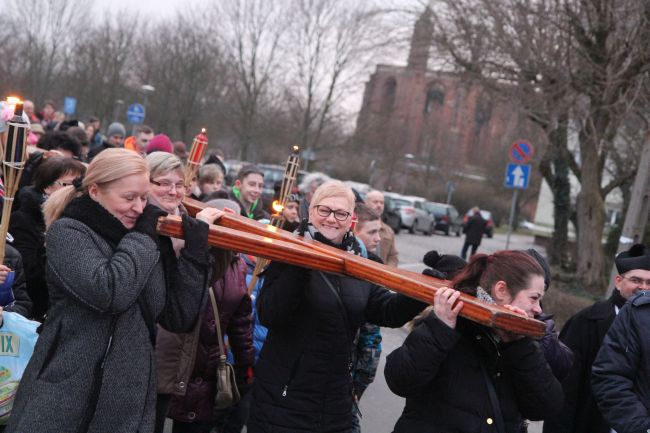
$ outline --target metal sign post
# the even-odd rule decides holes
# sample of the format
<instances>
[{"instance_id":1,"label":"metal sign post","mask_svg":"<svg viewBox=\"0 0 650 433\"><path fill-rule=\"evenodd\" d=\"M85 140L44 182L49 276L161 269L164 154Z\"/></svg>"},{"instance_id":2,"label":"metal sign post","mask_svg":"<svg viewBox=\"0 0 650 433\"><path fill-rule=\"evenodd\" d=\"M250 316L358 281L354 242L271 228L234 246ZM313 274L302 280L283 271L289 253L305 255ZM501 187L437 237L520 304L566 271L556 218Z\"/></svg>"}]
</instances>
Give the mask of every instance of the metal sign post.
<instances>
[{"instance_id":1,"label":"metal sign post","mask_svg":"<svg viewBox=\"0 0 650 433\"><path fill-rule=\"evenodd\" d=\"M509 249L510 239L512 231L514 225L514 221L516 206L517 201L518 197L519 188L515 188L513 194L509 218L509 221L507 234L505 248L506 250Z\"/></svg>"},{"instance_id":2,"label":"metal sign post","mask_svg":"<svg viewBox=\"0 0 650 433\"><path fill-rule=\"evenodd\" d=\"M527 189L529 182L531 169L531 165L525 165L513 163L509 163L506 168L506 174L504 184L505 187L514 189L510 213L505 249L509 249L510 238L514 224L516 206L518 195L518 191L521 189Z\"/></svg>"}]
</instances>

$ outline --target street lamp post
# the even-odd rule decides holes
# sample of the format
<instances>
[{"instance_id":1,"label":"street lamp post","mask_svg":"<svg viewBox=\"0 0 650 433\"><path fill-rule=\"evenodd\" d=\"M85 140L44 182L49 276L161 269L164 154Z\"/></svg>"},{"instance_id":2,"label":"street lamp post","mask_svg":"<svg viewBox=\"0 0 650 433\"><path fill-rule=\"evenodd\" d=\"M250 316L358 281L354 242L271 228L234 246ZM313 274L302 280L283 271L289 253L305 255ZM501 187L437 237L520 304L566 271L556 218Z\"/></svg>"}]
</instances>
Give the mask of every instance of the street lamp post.
<instances>
[{"instance_id":1,"label":"street lamp post","mask_svg":"<svg viewBox=\"0 0 650 433\"><path fill-rule=\"evenodd\" d=\"M142 91L144 95L143 100L143 106L145 110L145 118L146 120L147 108L146 110L147 104L147 99L149 94L154 92L155 91L155 87L149 84L145 84L141 86L141 91Z\"/></svg>"}]
</instances>

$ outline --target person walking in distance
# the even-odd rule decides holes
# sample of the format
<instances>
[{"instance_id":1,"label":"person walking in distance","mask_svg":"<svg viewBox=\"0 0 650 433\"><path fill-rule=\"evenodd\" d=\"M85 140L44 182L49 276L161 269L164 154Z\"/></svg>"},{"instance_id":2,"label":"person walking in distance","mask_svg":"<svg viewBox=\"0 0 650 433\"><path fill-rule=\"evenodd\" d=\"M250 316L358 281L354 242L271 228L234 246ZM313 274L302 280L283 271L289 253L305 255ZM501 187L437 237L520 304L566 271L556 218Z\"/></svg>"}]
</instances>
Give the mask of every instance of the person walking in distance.
<instances>
[{"instance_id":1,"label":"person walking in distance","mask_svg":"<svg viewBox=\"0 0 650 433\"><path fill-rule=\"evenodd\" d=\"M464 227L465 241L461 253L461 258L466 259L468 249L471 245L471 252L470 257L475 254L481 242L486 226L486 222L481 215L479 207L474 207L471 212L472 213Z\"/></svg>"}]
</instances>

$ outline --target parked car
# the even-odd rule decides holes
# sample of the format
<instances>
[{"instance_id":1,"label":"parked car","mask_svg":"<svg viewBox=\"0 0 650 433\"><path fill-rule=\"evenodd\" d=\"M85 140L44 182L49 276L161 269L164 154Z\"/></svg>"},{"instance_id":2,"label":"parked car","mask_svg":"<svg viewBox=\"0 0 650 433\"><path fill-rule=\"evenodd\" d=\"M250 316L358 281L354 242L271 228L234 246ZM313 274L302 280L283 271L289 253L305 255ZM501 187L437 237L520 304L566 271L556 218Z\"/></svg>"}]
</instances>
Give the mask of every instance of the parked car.
<instances>
[{"instance_id":1,"label":"parked car","mask_svg":"<svg viewBox=\"0 0 650 433\"><path fill-rule=\"evenodd\" d=\"M462 232L463 223L457 210L453 205L433 202L425 202L424 207L435 219L434 230L441 231L448 236L452 233L455 233L458 237Z\"/></svg>"},{"instance_id":2,"label":"parked car","mask_svg":"<svg viewBox=\"0 0 650 433\"><path fill-rule=\"evenodd\" d=\"M485 233L489 239L493 237L494 224L491 212L486 210L480 210L481 215L483 219L487 222L485 229ZM467 221L472 214L472 210L470 208L465 215L463 221L463 227L467 222Z\"/></svg>"},{"instance_id":3,"label":"parked car","mask_svg":"<svg viewBox=\"0 0 650 433\"><path fill-rule=\"evenodd\" d=\"M401 213L395 202L393 198L389 196L384 193L384 210L382 214L382 221L388 225L393 230L395 234L398 234L402 226Z\"/></svg>"},{"instance_id":4,"label":"parked car","mask_svg":"<svg viewBox=\"0 0 650 433\"><path fill-rule=\"evenodd\" d=\"M399 209L402 223L402 227L407 228L411 234L420 231L427 235L431 235L434 230L434 220L431 214L424 209L424 204L426 199L420 197L395 195L390 196L395 204Z\"/></svg>"}]
</instances>

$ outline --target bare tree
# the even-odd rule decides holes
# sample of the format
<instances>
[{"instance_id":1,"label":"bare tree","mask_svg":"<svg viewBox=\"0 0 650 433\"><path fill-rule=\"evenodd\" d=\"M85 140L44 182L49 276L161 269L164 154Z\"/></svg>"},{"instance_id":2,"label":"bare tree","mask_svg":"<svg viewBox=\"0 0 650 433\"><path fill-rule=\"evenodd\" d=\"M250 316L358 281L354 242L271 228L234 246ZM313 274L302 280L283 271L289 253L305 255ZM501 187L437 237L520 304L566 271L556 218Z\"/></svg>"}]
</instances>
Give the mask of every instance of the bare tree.
<instances>
[{"instance_id":1,"label":"bare tree","mask_svg":"<svg viewBox=\"0 0 650 433\"><path fill-rule=\"evenodd\" d=\"M325 147L331 148L334 143L327 141L322 143L323 133L330 124L340 122L342 113L340 109L341 100L359 83L360 74L366 72L380 49L388 45L390 33L382 20L386 11L367 2L352 3L341 0L294 0L289 4L294 13L283 48L283 58L287 58L286 74L288 78L286 96L298 127L299 144L302 149L309 151ZM305 161L304 165L307 170L309 161Z\"/></svg>"},{"instance_id":2,"label":"bare tree","mask_svg":"<svg viewBox=\"0 0 650 433\"><path fill-rule=\"evenodd\" d=\"M170 134L178 134L183 140L187 140L198 131L200 126L215 125L206 114L213 111L220 102L220 95L224 90L225 76L222 56L214 30L197 11L192 12L178 12L174 17L151 26L147 33L147 37L137 55L137 65L134 69L137 83L154 85L156 90L150 99L148 117L157 130Z\"/></svg>"},{"instance_id":3,"label":"bare tree","mask_svg":"<svg viewBox=\"0 0 650 433\"><path fill-rule=\"evenodd\" d=\"M596 293L603 292L604 256L601 245L604 223L604 198L611 190L625 182L625 176L612 179L604 186L602 177L605 164L615 150L614 141L621 123L638 98L640 85L648 74L648 2L629 0L604 1L596 0L540 0L510 0L504 5L482 0L478 3L466 1L443 2L442 13L438 13L437 47L442 47L456 65L489 83L501 86L504 95L514 96L546 133L550 144L542 157L540 168L556 194L555 210L568 204L566 172L570 169L581 183L575 218L578 229L578 275L585 288ZM571 125L578 125L579 157L574 157L568 149L565 130Z\"/></svg>"},{"instance_id":4,"label":"bare tree","mask_svg":"<svg viewBox=\"0 0 650 433\"><path fill-rule=\"evenodd\" d=\"M84 33L82 37L78 38L73 45L66 73L66 79L59 86L69 95L76 95L78 102L78 114L92 114L107 122L113 119L115 105L118 100L127 98L130 93L130 84L133 80L134 51L140 37L139 30L142 22L137 15L123 14L105 15L101 21Z\"/></svg>"},{"instance_id":5,"label":"bare tree","mask_svg":"<svg viewBox=\"0 0 650 433\"><path fill-rule=\"evenodd\" d=\"M212 13L213 21L221 24L215 29L218 33L224 53L231 67L230 72L227 76L229 87L228 97L234 102L222 114L229 119L231 127L239 140L241 159L256 159L257 145L255 141L259 110L264 98L269 93L269 87L278 66L278 46L285 27L286 19L286 10L281 9L280 3L261 0L238 0L240 1L217 2Z\"/></svg>"},{"instance_id":6,"label":"bare tree","mask_svg":"<svg viewBox=\"0 0 650 433\"><path fill-rule=\"evenodd\" d=\"M3 80L8 79L14 83L16 89L34 99L41 100L52 93L52 89L61 77L73 42L78 32L71 29L81 29L86 22L92 3L81 0L38 0L30 1L6 0L3 13L5 22L9 27L11 35L9 42L15 43L13 60L7 76L3 76Z\"/></svg>"}]
</instances>

